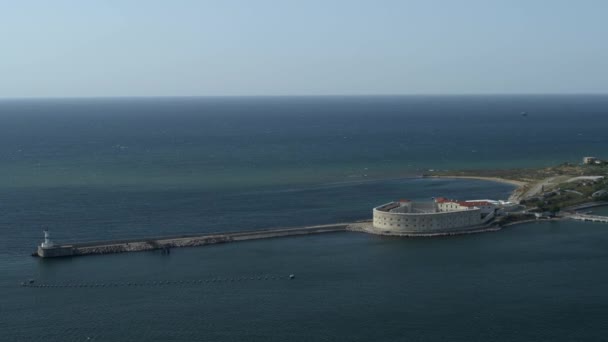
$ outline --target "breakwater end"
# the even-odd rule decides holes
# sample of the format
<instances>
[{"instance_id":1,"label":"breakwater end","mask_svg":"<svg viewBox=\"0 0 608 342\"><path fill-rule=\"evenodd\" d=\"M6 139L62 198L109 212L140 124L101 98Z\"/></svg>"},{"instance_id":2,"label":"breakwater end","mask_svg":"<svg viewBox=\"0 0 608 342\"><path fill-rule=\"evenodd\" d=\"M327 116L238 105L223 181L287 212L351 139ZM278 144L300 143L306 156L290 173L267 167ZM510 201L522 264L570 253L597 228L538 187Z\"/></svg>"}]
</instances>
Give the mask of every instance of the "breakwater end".
<instances>
[{"instance_id":1,"label":"breakwater end","mask_svg":"<svg viewBox=\"0 0 608 342\"><path fill-rule=\"evenodd\" d=\"M87 242L79 243L42 245L37 248L36 255L42 258L62 257L103 254L160 250L169 253L171 248L202 246L223 243L252 240L315 234L347 231L349 223L336 223L338 224L319 225L294 228L284 228L244 231L201 234L197 235L187 235L120 240Z\"/></svg>"}]
</instances>

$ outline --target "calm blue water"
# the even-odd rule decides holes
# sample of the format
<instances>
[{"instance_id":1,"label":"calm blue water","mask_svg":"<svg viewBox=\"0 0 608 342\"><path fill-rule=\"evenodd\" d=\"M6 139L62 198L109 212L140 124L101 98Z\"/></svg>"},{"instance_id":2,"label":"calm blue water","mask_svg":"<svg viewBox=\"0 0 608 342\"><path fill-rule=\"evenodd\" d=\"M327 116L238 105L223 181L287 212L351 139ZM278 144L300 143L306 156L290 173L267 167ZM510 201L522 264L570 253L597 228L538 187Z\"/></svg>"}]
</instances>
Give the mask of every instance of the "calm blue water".
<instances>
[{"instance_id":1,"label":"calm blue water","mask_svg":"<svg viewBox=\"0 0 608 342\"><path fill-rule=\"evenodd\" d=\"M605 270L608 266L608 225L572 222L521 225L496 233L436 239L397 239L350 233L259 241L210 247L174 250L169 256L153 252L53 260L29 258L46 225L60 242L315 224L370 218L372 205L399 198L426 199L438 195L461 198L506 198L513 187L489 182L421 179L414 177L429 169L533 167L578 160L584 155L604 156L608 141L608 96L536 97L187 98L183 99L37 100L0 100L0 341L119 341L139 339L149 341L309 341L407 341L597 341L608 335L605 315L608 305ZM256 280L103 288L22 288L16 285L29 277L48 283L183 281L252 277ZM281 280L257 280L258 275L279 275ZM293 281L284 278L290 272L298 275ZM605 207L593 212L607 215Z\"/></svg>"},{"instance_id":2,"label":"calm blue water","mask_svg":"<svg viewBox=\"0 0 608 342\"><path fill-rule=\"evenodd\" d=\"M430 168L438 169L543 166L568 161L579 161L583 155L602 155L608 143L606 109L608 105L608 96L530 97L469 97L236 98L207 98L161 99L0 101L0 185L4 187L24 186L129 186L167 188L201 187L218 188L308 184L420 174ZM527 111L527 118L519 114Z\"/></svg>"}]
</instances>

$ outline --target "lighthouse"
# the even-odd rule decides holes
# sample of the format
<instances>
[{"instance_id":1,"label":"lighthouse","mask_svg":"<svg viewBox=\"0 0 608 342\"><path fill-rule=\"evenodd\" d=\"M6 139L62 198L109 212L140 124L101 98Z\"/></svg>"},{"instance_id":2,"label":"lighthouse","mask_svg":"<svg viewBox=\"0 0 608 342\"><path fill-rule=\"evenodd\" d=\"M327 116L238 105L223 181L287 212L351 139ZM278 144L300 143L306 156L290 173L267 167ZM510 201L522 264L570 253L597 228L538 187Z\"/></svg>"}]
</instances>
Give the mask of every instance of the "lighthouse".
<instances>
[{"instance_id":1,"label":"lighthouse","mask_svg":"<svg viewBox=\"0 0 608 342\"><path fill-rule=\"evenodd\" d=\"M48 230L49 229L44 229L44 242L40 244L42 245L39 247L45 248L49 248L53 247L53 243L50 239L50 234Z\"/></svg>"},{"instance_id":2,"label":"lighthouse","mask_svg":"<svg viewBox=\"0 0 608 342\"><path fill-rule=\"evenodd\" d=\"M67 244L69 245L56 244L51 240L50 235L48 229L44 229L44 241L38 245L36 253L40 257L44 258L51 257L59 257L70 256L74 255L75 249L73 245Z\"/></svg>"}]
</instances>

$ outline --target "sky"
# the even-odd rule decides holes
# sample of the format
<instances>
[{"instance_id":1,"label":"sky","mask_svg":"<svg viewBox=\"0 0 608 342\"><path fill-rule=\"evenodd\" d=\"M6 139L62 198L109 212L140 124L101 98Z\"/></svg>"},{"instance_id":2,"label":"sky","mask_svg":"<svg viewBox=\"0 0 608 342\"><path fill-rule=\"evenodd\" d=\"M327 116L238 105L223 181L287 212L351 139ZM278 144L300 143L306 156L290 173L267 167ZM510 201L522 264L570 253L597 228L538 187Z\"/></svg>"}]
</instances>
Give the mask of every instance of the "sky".
<instances>
[{"instance_id":1,"label":"sky","mask_svg":"<svg viewBox=\"0 0 608 342\"><path fill-rule=\"evenodd\" d=\"M465 94L608 93L608 1L600 0L372 0L217 0L140 0L41 1L27 0L0 0L0 98L33 97L186 96Z\"/></svg>"}]
</instances>

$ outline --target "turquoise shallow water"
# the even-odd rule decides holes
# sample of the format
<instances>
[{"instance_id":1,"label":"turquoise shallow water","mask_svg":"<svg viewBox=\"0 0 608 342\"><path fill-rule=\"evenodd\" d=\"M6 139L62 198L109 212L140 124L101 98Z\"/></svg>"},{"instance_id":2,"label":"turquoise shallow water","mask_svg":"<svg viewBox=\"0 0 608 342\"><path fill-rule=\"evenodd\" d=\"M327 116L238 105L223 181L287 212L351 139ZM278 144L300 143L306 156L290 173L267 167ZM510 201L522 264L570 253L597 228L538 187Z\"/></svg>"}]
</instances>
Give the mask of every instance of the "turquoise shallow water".
<instances>
[{"instance_id":1,"label":"turquoise shallow water","mask_svg":"<svg viewBox=\"0 0 608 342\"><path fill-rule=\"evenodd\" d=\"M451 97L204 99L2 101L0 109L0 341L123 341L128 340L171 341L354 341L597 341L608 335L604 317L608 306L605 269L608 265L608 225L569 221L520 225L495 233L433 239L403 239L348 233L260 241L190 249L176 249L169 256L153 252L39 261L29 256L46 225L60 242L329 223L369 218L374 205L398 198L427 199L438 195L459 198L507 198L512 186L472 180L421 179L414 176L430 168L540 166L566 160L577 161L582 155L603 153L606 145L608 97L586 97ZM101 288L21 288L17 284L30 278L49 283L130 283L139 285ZM153 281L178 282L162 286L141 285ZM257 280L259 275L278 276L277 280ZM607 208L595 208L594 213L608 215Z\"/></svg>"}]
</instances>

